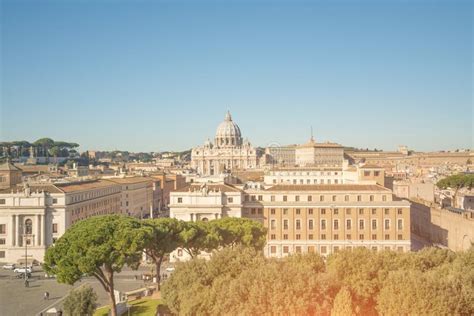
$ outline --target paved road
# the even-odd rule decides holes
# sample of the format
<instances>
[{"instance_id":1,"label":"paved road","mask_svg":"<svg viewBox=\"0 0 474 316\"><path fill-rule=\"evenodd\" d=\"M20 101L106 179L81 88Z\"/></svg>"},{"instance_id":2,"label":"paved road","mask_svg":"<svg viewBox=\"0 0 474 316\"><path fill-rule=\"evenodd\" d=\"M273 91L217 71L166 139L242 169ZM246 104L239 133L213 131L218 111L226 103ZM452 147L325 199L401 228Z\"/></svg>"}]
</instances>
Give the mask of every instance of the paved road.
<instances>
[{"instance_id":1,"label":"paved road","mask_svg":"<svg viewBox=\"0 0 474 316\"><path fill-rule=\"evenodd\" d=\"M14 272L6 270L0 270L0 316L33 316L50 306L61 300L72 289L86 283L93 287L99 298L99 306L108 305L108 297L101 285L95 278L86 278L72 286L57 283L56 279L45 279L44 274L39 267L35 267L33 271L30 286L26 288L22 279L16 279ZM133 271L129 269L125 269L114 278L116 289L120 291L128 291L140 288L145 285L144 281L140 280L141 273L146 273L150 271L150 267L143 266L137 271ZM50 293L50 300L44 300L42 296L46 290ZM135 275L139 277L135 281Z\"/></svg>"}]
</instances>

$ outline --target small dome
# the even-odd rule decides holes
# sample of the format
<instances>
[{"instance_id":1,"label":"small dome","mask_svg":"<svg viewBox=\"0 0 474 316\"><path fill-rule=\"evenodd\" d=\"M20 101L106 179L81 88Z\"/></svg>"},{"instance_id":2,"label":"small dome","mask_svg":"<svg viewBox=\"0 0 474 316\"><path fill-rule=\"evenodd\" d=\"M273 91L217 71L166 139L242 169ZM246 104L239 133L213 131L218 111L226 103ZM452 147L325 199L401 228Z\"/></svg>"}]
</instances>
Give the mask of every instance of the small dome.
<instances>
[{"instance_id":1,"label":"small dome","mask_svg":"<svg viewBox=\"0 0 474 316\"><path fill-rule=\"evenodd\" d=\"M215 145L222 147L228 147L240 145L242 144L242 140L241 133L239 126L232 121L231 113L227 112L225 119L222 123L220 123L216 131L215 140Z\"/></svg>"}]
</instances>

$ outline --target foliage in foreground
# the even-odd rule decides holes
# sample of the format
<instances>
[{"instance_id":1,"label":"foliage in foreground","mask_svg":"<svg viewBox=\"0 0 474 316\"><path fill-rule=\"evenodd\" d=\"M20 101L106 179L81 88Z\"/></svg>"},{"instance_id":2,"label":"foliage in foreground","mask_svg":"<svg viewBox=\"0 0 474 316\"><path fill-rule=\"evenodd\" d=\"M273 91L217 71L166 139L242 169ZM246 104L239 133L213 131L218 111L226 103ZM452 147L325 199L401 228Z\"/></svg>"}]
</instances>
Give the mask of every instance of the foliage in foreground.
<instances>
[{"instance_id":1,"label":"foliage in foreground","mask_svg":"<svg viewBox=\"0 0 474 316\"><path fill-rule=\"evenodd\" d=\"M64 311L66 316L74 316L78 315L91 316L94 312L97 307L97 302L98 298L96 293L94 291L90 286L83 286L79 288L71 291L64 301L63 306Z\"/></svg>"},{"instance_id":2,"label":"foliage in foreground","mask_svg":"<svg viewBox=\"0 0 474 316\"><path fill-rule=\"evenodd\" d=\"M210 260L196 259L178 265L174 273L162 288L162 297L172 312L181 315L320 315L459 315L471 315L474 311L474 249L461 253L455 253L445 250L430 248L416 253L398 253L390 251L376 252L363 248L356 249L352 251L342 251L330 256L326 262L316 254L297 255L283 259L266 259L256 250L238 247L233 249L227 248L214 254Z\"/></svg>"}]
</instances>

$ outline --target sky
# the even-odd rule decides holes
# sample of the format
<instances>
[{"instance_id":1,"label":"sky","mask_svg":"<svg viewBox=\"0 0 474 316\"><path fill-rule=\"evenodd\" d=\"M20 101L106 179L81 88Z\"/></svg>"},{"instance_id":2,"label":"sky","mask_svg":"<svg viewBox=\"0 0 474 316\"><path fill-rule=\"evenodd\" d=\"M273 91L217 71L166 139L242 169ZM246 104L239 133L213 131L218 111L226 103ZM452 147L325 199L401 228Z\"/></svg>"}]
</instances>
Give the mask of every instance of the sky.
<instances>
[{"instance_id":1,"label":"sky","mask_svg":"<svg viewBox=\"0 0 474 316\"><path fill-rule=\"evenodd\" d=\"M473 148L473 6L471 1L411 1L405 0L353 1L116 1L108 0L20 1L1 0L1 73L0 141L24 140L31 141L44 137L79 143L82 150L112 150L147 151L186 150L214 137L216 128L229 109L245 137L255 146L304 143L309 139L312 126L317 141L334 141L346 146L392 150L403 144L414 150L428 151Z\"/></svg>"}]
</instances>

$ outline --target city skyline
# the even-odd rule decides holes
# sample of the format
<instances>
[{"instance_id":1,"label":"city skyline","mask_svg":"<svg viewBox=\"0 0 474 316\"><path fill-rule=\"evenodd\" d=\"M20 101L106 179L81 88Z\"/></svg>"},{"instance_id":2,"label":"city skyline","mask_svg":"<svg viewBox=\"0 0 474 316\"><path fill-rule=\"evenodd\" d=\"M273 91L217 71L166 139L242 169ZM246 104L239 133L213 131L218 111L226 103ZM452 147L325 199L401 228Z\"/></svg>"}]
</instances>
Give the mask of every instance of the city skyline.
<instances>
[{"instance_id":1,"label":"city skyline","mask_svg":"<svg viewBox=\"0 0 474 316\"><path fill-rule=\"evenodd\" d=\"M139 6L132 2L120 2L112 6L105 2L23 2L3 1L2 6L2 79L0 140L30 140L47 137L78 142L81 150L178 151L189 149L214 136L215 129L227 110L231 111L243 134L254 146L283 145L307 142L312 125L316 140L336 142L346 146L395 150L399 144L420 151L454 150L473 147L472 74L472 34L471 3L467 1L420 1L408 6L402 3L299 2L295 5L284 2L266 3L233 2L229 4L210 2L199 3L141 2ZM14 117L27 121L20 124Z\"/></svg>"}]
</instances>

